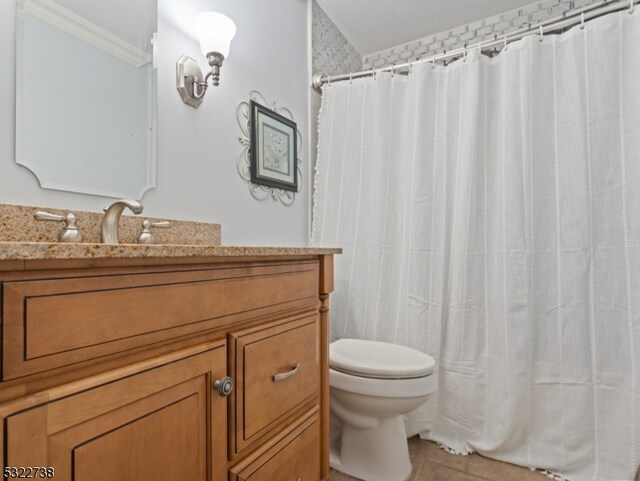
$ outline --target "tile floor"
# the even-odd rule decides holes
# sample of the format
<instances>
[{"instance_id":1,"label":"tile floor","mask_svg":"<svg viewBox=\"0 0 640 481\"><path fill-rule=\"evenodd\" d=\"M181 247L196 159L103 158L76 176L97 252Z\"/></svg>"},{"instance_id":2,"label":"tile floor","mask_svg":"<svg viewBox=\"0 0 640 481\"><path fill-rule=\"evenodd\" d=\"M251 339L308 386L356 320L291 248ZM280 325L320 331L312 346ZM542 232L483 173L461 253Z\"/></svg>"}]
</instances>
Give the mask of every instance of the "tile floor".
<instances>
[{"instance_id":1,"label":"tile floor","mask_svg":"<svg viewBox=\"0 0 640 481\"><path fill-rule=\"evenodd\" d=\"M539 472L535 472L522 467L494 460L475 454L463 456L449 454L435 443L421 440L416 436L409 439L409 449L413 467L413 471L408 481L549 481L548 477ZM330 481L352 481L357 479L332 470L330 476Z\"/></svg>"}]
</instances>

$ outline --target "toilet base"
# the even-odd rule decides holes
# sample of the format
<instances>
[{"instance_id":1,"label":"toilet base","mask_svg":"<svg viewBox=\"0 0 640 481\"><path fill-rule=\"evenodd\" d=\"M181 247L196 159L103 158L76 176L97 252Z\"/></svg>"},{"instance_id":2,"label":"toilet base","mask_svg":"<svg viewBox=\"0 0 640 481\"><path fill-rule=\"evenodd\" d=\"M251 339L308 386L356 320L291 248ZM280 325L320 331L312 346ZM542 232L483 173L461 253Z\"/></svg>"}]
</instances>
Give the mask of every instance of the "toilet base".
<instances>
[{"instance_id":1,"label":"toilet base","mask_svg":"<svg viewBox=\"0 0 640 481\"><path fill-rule=\"evenodd\" d=\"M367 481L404 481L411 475L412 467L409 457L408 446L403 416L397 416L377 419L377 426L370 428L359 428L342 423L342 431L339 442L332 446L330 454L330 466L335 469L351 476Z\"/></svg>"}]
</instances>

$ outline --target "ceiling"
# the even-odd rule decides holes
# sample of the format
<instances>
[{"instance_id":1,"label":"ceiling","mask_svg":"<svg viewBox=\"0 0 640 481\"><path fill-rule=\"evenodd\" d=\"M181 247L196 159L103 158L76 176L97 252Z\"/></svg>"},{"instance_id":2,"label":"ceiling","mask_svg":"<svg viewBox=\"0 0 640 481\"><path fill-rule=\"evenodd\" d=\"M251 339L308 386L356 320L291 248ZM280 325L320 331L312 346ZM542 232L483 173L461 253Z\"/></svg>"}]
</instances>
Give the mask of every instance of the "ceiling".
<instances>
[{"instance_id":1,"label":"ceiling","mask_svg":"<svg viewBox=\"0 0 640 481\"><path fill-rule=\"evenodd\" d=\"M349 41L361 55L367 55L479 20L533 3L535 0L317 0L318 3Z\"/></svg>"}]
</instances>

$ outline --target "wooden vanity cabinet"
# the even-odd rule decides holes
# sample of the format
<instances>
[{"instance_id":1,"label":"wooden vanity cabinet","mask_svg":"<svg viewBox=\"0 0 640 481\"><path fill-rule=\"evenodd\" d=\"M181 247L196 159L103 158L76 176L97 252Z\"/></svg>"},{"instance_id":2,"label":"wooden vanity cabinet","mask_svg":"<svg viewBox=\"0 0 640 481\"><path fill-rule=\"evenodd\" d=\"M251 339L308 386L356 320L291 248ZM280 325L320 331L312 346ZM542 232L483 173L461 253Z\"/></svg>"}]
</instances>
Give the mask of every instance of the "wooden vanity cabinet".
<instances>
[{"instance_id":1,"label":"wooden vanity cabinet","mask_svg":"<svg viewBox=\"0 0 640 481\"><path fill-rule=\"evenodd\" d=\"M37 269L25 260L23 269L0 269L2 311L2 380L0 384L0 418L3 432L0 441L3 468L54 468L56 479L72 481L142 480L167 481L289 481L328 480L328 296L332 289L332 255L266 258L137 260L134 265L106 261L99 267L61 260L47 264L48 269ZM235 384L230 396L215 383L229 375Z\"/></svg>"}]
</instances>

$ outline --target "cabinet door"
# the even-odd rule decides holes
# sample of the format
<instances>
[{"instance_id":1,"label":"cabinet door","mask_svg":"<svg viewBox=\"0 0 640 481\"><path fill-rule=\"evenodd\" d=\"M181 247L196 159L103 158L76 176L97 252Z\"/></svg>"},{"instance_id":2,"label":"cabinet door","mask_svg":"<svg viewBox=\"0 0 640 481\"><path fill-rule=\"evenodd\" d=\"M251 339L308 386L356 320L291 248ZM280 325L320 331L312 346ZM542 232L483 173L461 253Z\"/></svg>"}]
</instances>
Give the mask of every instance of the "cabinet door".
<instances>
[{"instance_id":1,"label":"cabinet door","mask_svg":"<svg viewBox=\"0 0 640 481\"><path fill-rule=\"evenodd\" d=\"M123 378L11 416L6 421L6 458L8 466L34 466L53 467L56 479L70 481L138 481L144 479L159 481L192 480L197 481L226 480L226 401L212 389L212 382L226 375L226 349L223 346Z\"/></svg>"}]
</instances>

